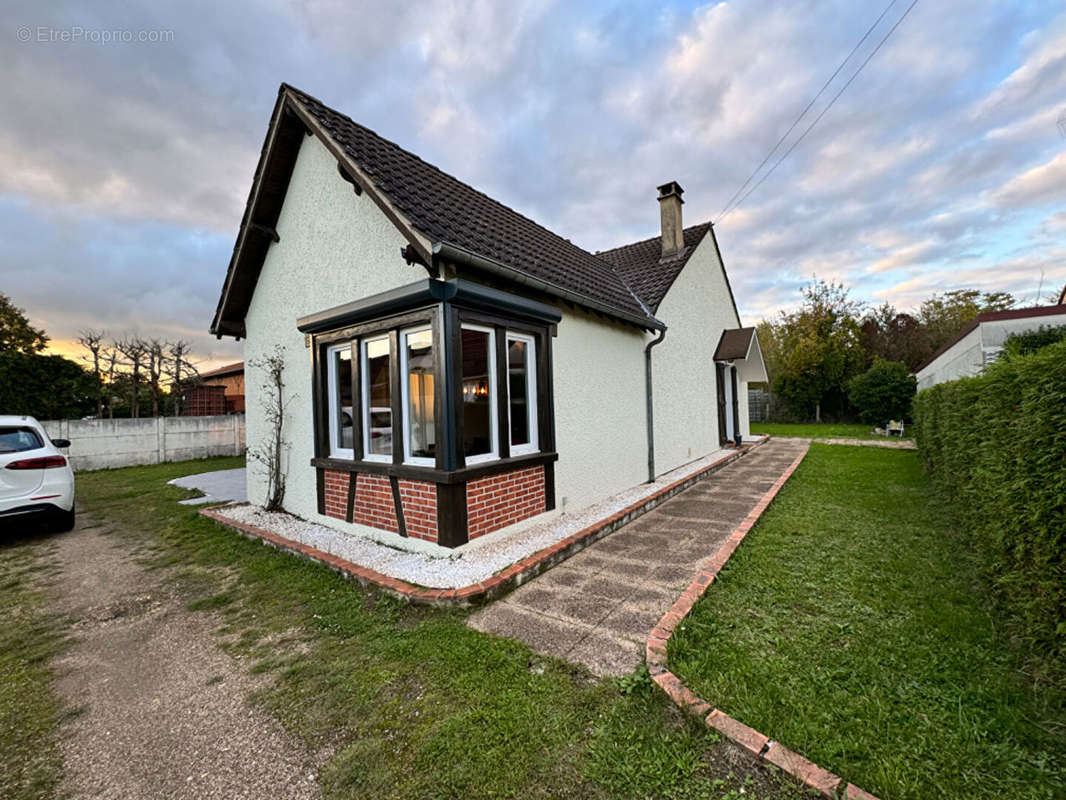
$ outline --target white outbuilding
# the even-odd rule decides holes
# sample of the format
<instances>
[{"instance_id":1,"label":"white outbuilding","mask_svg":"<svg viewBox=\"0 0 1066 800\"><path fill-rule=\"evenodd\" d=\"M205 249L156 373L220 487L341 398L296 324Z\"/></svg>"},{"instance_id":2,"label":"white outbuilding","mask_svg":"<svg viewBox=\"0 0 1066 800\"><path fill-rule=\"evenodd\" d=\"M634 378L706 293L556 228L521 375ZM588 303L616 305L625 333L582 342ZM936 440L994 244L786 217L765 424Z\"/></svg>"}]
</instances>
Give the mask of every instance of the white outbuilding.
<instances>
[{"instance_id":1,"label":"white outbuilding","mask_svg":"<svg viewBox=\"0 0 1066 800\"><path fill-rule=\"evenodd\" d=\"M271 425L263 400L264 357L278 351L284 357L286 509L294 515L353 534L369 534L451 548L556 508L576 511L748 437L747 383L767 378L754 329L742 327L711 223L682 227L682 188L673 181L658 187L661 235L604 252L589 253L298 90L281 85L211 331L245 340L247 437L250 450L269 441ZM264 502L268 484L262 466L251 462L247 487L251 502Z\"/></svg>"},{"instance_id":2,"label":"white outbuilding","mask_svg":"<svg viewBox=\"0 0 1066 800\"><path fill-rule=\"evenodd\" d=\"M1052 327L1066 325L1066 307L1061 296L1057 305L981 313L952 340L942 347L915 372L919 390L941 383L975 375L998 357L1008 337L1014 334L1030 332L1045 326Z\"/></svg>"}]
</instances>

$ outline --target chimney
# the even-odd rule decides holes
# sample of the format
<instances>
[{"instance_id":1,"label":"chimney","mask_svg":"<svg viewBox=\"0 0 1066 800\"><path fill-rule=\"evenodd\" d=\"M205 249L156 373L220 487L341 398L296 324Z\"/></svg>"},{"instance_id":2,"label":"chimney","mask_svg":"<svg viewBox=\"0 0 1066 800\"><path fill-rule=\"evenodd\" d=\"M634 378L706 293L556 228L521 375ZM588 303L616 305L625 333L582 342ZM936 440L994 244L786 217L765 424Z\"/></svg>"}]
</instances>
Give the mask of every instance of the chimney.
<instances>
[{"instance_id":1,"label":"chimney","mask_svg":"<svg viewBox=\"0 0 1066 800\"><path fill-rule=\"evenodd\" d=\"M661 233L662 257L667 258L676 255L684 246L684 238L682 220L682 195L684 190L675 180L658 187L661 216Z\"/></svg>"}]
</instances>

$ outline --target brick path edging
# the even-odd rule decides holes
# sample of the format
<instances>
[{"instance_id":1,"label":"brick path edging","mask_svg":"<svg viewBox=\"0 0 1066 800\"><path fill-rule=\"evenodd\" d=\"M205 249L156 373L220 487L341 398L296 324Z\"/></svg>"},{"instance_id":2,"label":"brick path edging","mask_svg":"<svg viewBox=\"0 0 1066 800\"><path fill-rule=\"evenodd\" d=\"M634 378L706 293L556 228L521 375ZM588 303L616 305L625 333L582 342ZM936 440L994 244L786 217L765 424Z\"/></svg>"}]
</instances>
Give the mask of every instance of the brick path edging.
<instances>
[{"instance_id":1,"label":"brick path edging","mask_svg":"<svg viewBox=\"0 0 1066 800\"><path fill-rule=\"evenodd\" d=\"M808 453L809 443L764 495L713 556L711 561L696 577L651 631L646 642L646 663L653 680L679 708L704 718L706 724L753 754L778 767L828 797L838 797L844 780L711 705L696 695L666 666L668 641L676 627L689 613L695 603L711 585L741 542ZM848 782L843 790L846 800L879 800L875 796Z\"/></svg>"},{"instance_id":2,"label":"brick path edging","mask_svg":"<svg viewBox=\"0 0 1066 800\"><path fill-rule=\"evenodd\" d=\"M765 436L761 440L748 444L695 472L663 487L651 494L563 539L520 560L481 582L459 588L439 589L418 586L359 565L327 552L281 536L259 527L235 520L218 513L219 506L201 509L201 514L251 539L257 539L281 551L299 555L329 567L366 587L372 586L414 603L443 606L466 605L494 600L646 513L677 494L768 441L771 437Z\"/></svg>"}]
</instances>

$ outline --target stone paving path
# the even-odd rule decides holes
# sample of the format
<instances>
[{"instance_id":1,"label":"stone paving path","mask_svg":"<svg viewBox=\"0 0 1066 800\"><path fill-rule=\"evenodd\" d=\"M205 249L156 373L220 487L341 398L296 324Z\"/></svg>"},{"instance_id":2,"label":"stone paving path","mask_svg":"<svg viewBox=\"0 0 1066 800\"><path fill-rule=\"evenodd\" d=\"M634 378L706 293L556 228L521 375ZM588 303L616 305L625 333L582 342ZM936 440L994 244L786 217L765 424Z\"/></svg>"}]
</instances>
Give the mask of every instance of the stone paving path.
<instances>
[{"instance_id":1,"label":"stone paving path","mask_svg":"<svg viewBox=\"0 0 1066 800\"><path fill-rule=\"evenodd\" d=\"M626 675L640 664L647 635L679 595L764 494L806 446L805 440L771 440L611 535L521 587L499 601L471 615L468 624L478 630L523 641L538 652L582 664L597 675Z\"/></svg>"},{"instance_id":2,"label":"stone paving path","mask_svg":"<svg viewBox=\"0 0 1066 800\"><path fill-rule=\"evenodd\" d=\"M193 505L228 502L247 502L246 475L246 468L238 468L196 474L173 479L168 483L184 488L204 492L203 496L179 501L180 504Z\"/></svg>"}]
</instances>

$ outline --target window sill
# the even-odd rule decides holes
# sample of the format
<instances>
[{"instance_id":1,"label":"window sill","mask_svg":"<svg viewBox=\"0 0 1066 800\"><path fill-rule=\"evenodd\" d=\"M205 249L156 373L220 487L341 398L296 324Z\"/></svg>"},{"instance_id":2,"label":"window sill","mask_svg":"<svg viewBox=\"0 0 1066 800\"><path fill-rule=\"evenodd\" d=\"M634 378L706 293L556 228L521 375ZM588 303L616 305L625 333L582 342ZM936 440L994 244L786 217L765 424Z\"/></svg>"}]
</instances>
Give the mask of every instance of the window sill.
<instances>
[{"instance_id":1,"label":"window sill","mask_svg":"<svg viewBox=\"0 0 1066 800\"><path fill-rule=\"evenodd\" d=\"M478 463L459 469L451 471L438 470L432 467L387 463L379 461L348 460L333 458L311 458L311 466L339 471L386 475L443 484L463 483L485 476L532 466L538 466L556 461L559 455L555 452L538 453Z\"/></svg>"}]
</instances>

